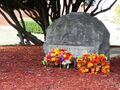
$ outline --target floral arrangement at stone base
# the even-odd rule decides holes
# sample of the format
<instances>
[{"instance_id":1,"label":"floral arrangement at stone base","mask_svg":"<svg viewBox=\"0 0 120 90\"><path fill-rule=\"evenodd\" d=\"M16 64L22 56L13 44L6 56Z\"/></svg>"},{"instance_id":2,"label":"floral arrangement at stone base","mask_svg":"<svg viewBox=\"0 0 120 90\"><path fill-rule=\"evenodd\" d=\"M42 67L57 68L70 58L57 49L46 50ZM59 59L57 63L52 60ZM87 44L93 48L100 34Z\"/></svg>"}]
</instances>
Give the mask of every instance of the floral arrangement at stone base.
<instances>
[{"instance_id":1,"label":"floral arrangement at stone base","mask_svg":"<svg viewBox=\"0 0 120 90\"><path fill-rule=\"evenodd\" d=\"M110 65L108 61L106 56L103 54L84 54L81 56L76 58L77 66L78 70L82 73L87 73L96 74L101 73L108 74L110 71Z\"/></svg>"},{"instance_id":2,"label":"floral arrangement at stone base","mask_svg":"<svg viewBox=\"0 0 120 90\"><path fill-rule=\"evenodd\" d=\"M59 48L56 48L52 50L48 53L49 54L45 56L43 61L41 62L45 65L56 65L54 66L60 65L60 68L62 64L65 68L66 66L68 70L69 66L69 64L73 63L72 62L73 56L68 50Z\"/></svg>"},{"instance_id":3,"label":"floral arrangement at stone base","mask_svg":"<svg viewBox=\"0 0 120 90\"><path fill-rule=\"evenodd\" d=\"M103 54L83 54L82 56L76 57L77 69L82 73L98 74L99 73L108 74L110 71L110 64L108 60L107 61L107 57ZM68 69L70 64L73 62L74 62L73 57L73 56L68 50L59 48L56 48L52 50L45 56L43 61L41 62L45 65L49 65L58 66L59 64L60 68L62 66L67 68Z\"/></svg>"}]
</instances>

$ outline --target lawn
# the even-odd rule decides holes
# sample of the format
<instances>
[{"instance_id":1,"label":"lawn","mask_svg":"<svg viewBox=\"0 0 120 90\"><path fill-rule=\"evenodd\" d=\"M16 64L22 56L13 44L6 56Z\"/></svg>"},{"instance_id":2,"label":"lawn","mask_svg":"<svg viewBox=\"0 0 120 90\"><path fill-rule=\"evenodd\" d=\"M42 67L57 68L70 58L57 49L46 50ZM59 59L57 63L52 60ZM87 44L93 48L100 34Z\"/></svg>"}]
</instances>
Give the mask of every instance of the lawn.
<instances>
[{"instance_id":1,"label":"lawn","mask_svg":"<svg viewBox=\"0 0 120 90\"><path fill-rule=\"evenodd\" d=\"M120 88L120 57L115 57L111 59L111 71L109 75L101 75L103 74L96 75L84 74L80 74L78 70L70 69L68 70L63 68L61 69L57 67L46 67L44 66L40 63L44 55L42 47L38 46L0 46L0 90L119 90Z\"/></svg>"}]
</instances>

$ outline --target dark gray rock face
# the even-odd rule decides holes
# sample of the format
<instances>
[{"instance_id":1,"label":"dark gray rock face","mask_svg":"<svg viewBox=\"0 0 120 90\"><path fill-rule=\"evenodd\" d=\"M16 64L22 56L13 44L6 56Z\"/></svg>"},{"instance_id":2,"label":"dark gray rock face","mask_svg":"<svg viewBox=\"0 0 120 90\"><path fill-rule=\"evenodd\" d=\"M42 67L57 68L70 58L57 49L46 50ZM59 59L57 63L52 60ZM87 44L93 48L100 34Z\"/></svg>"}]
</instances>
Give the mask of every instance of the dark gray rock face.
<instances>
[{"instance_id":1,"label":"dark gray rock face","mask_svg":"<svg viewBox=\"0 0 120 90\"><path fill-rule=\"evenodd\" d=\"M53 22L47 29L47 33L46 40L43 46L44 48L45 53L49 52L48 51L49 45L68 45L68 47L71 46L84 46L89 48L89 46L95 47L98 48L98 52L107 55L109 58L109 38L110 36L108 31L102 22L97 19L98 18L92 17L88 14L84 13L77 13L75 12L61 17Z\"/></svg>"}]
</instances>

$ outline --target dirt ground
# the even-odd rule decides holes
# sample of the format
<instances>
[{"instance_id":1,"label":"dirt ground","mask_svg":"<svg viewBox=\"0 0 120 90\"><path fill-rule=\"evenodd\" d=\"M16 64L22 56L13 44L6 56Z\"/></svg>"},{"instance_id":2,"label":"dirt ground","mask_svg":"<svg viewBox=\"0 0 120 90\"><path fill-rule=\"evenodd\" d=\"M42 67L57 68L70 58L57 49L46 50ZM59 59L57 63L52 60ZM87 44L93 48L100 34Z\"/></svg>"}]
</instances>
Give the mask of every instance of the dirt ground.
<instances>
[{"instance_id":1,"label":"dirt ground","mask_svg":"<svg viewBox=\"0 0 120 90\"><path fill-rule=\"evenodd\" d=\"M65 69L61 69L57 67L46 67L42 65L40 63L44 55L42 47L36 46L0 46L0 90L120 90L120 58L119 56L111 58L111 71L109 75L107 76L108 75L97 74L99 75L80 74L78 70L70 69L69 70Z\"/></svg>"}]
</instances>

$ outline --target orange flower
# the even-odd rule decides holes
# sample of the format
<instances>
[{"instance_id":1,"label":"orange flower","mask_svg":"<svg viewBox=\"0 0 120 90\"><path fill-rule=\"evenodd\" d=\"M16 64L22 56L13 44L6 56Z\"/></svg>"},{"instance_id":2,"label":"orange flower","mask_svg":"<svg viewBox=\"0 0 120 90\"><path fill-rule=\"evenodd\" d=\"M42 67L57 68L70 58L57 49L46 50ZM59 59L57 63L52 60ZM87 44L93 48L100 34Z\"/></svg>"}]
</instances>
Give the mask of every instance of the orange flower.
<instances>
[{"instance_id":1,"label":"orange flower","mask_svg":"<svg viewBox=\"0 0 120 90\"><path fill-rule=\"evenodd\" d=\"M107 69L106 72L109 73L110 71L110 69Z\"/></svg>"},{"instance_id":2,"label":"orange flower","mask_svg":"<svg viewBox=\"0 0 120 90\"><path fill-rule=\"evenodd\" d=\"M80 62L78 62L77 67L80 68L82 66Z\"/></svg>"},{"instance_id":3,"label":"orange flower","mask_svg":"<svg viewBox=\"0 0 120 90\"><path fill-rule=\"evenodd\" d=\"M84 54L83 56L79 57L76 59L77 63L77 66L80 72L83 73L88 73L97 74L101 72L106 74L110 72L110 65L108 61L107 62L107 57L103 54L98 55L100 54Z\"/></svg>"},{"instance_id":4,"label":"orange flower","mask_svg":"<svg viewBox=\"0 0 120 90\"><path fill-rule=\"evenodd\" d=\"M106 65L105 68L110 69L110 65Z\"/></svg>"},{"instance_id":5,"label":"orange flower","mask_svg":"<svg viewBox=\"0 0 120 90\"><path fill-rule=\"evenodd\" d=\"M81 66L79 69L79 70L81 73L85 73L85 66Z\"/></svg>"},{"instance_id":6,"label":"orange flower","mask_svg":"<svg viewBox=\"0 0 120 90\"><path fill-rule=\"evenodd\" d=\"M91 68L91 73L94 74L95 72L95 68Z\"/></svg>"},{"instance_id":7,"label":"orange flower","mask_svg":"<svg viewBox=\"0 0 120 90\"><path fill-rule=\"evenodd\" d=\"M87 67L90 68L93 66L93 63L89 62L88 61Z\"/></svg>"},{"instance_id":8,"label":"orange flower","mask_svg":"<svg viewBox=\"0 0 120 90\"><path fill-rule=\"evenodd\" d=\"M93 73L96 74L98 74L98 72Z\"/></svg>"},{"instance_id":9,"label":"orange flower","mask_svg":"<svg viewBox=\"0 0 120 90\"><path fill-rule=\"evenodd\" d=\"M99 72L100 70L100 66L96 66L96 72Z\"/></svg>"},{"instance_id":10,"label":"orange flower","mask_svg":"<svg viewBox=\"0 0 120 90\"><path fill-rule=\"evenodd\" d=\"M102 73L106 73L106 71L105 67L102 67L101 71Z\"/></svg>"},{"instance_id":11,"label":"orange flower","mask_svg":"<svg viewBox=\"0 0 120 90\"><path fill-rule=\"evenodd\" d=\"M89 69L86 68L84 71L87 73L88 71L89 73Z\"/></svg>"},{"instance_id":12,"label":"orange flower","mask_svg":"<svg viewBox=\"0 0 120 90\"><path fill-rule=\"evenodd\" d=\"M95 68L91 68L91 72L95 72Z\"/></svg>"},{"instance_id":13,"label":"orange flower","mask_svg":"<svg viewBox=\"0 0 120 90\"><path fill-rule=\"evenodd\" d=\"M88 60L90 58L87 58L91 55L87 54L84 54L82 57L83 59Z\"/></svg>"}]
</instances>

